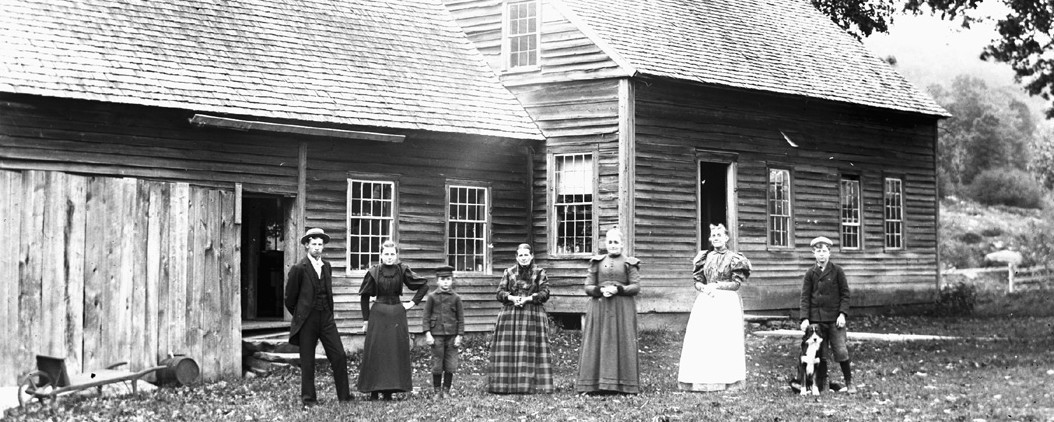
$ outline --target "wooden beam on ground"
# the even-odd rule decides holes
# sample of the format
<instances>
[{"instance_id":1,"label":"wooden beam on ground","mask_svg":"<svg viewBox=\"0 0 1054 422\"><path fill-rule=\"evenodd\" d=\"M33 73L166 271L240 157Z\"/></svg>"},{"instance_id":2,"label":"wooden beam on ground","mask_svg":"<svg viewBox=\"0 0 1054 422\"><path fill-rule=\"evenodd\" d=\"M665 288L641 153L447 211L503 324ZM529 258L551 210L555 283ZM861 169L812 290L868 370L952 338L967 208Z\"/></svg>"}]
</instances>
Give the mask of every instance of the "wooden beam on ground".
<instances>
[{"instance_id":1,"label":"wooden beam on ground","mask_svg":"<svg viewBox=\"0 0 1054 422\"><path fill-rule=\"evenodd\" d=\"M929 335L903 334L869 333L855 332L848 332L847 336L849 340L860 341L868 340L887 341L923 341L946 340L960 340L964 337ZM751 333L753 335L775 337L801 338L804 333L800 330L773 330L769 331L755 331Z\"/></svg>"},{"instance_id":2,"label":"wooden beam on ground","mask_svg":"<svg viewBox=\"0 0 1054 422\"><path fill-rule=\"evenodd\" d=\"M405 135L397 135L369 132L317 127L245 120L197 114L188 120L194 125L200 127L212 127L244 131L254 130L281 133L288 133L323 137L396 143L403 142Z\"/></svg>"}]
</instances>

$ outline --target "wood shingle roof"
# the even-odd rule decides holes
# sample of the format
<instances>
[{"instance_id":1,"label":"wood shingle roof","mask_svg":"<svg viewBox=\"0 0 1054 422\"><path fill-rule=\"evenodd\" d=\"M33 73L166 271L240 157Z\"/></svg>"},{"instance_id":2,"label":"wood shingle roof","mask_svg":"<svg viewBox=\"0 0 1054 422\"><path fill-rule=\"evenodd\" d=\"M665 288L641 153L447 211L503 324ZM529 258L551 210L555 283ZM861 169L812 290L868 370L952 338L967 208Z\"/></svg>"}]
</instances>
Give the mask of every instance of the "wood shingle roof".
<instances>
[{"instance_id":1,"label":"wood shingle roof","mask_svg":"<svg viewBox=\"0 0 1054 422\"><path fill-rule=\"evenodd\" d=\"M907 81L889 65L868 51L861 42L846 33L818 11L806 0L553 0L561 3L611 47L621 63L628 63L636 73L732 87L788 94L938 116L949 116L946 111Z\"/></svg>"},{"instance_id":2,"label":"wood shingle roof","mask_svg":"<svg viewBox=\"0 0 1054 422\"><path fill-rule=\"evenodd\" d=\"M200 111L333 124L447 132L525 139L542 139L541 133L512 94L505 89L438 0L227 0L218 2L203 0L7 0L0 3L0 91L7 92L177 108Z\"/></svg>"}]
</instances>

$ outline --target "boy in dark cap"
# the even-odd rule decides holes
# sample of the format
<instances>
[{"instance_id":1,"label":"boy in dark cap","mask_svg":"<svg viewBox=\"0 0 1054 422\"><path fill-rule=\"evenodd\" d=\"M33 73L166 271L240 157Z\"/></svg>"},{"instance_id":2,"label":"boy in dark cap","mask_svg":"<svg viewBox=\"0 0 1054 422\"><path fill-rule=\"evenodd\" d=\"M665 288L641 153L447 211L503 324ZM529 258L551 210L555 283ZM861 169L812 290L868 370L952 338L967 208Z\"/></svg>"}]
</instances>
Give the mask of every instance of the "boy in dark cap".
<instances>
[{"instance_id":1,"label":"boy in dark cap","mask_svg":"<svg viewBox=\"0 0 1054 422\"><path fill-rule=\"evenodd\" d=\"M816 262L805 274L802 287L800 309L801 329L805 330L810 324L818 325L835 361L840 364L846 385L841 391L853 394L857 391L853 383L847 346L847 336L846 319L848 314L850 299L850 293L846 277L842 268L830 261L830 249L834 244L829 238L821 236L815 238L810 242ZM818 381L823 389L827 384L826 360L821 359Z\"/></svg>"},{"instance_id":2,"label":"boy in dark cap","mask_svg":"<svg viewBox=\"0 0 1054 422\"><path fill-rule=\"evenodd\" d=\"M456 371L459 363L459 354L458 350L464 331L464 313L461 298L453 289L453 266L443 266L436 270L437 283L438 287L426 297L422 322L427 344L432 347L433 355L433 363L432 370L435 393L439 397L450 393L453 375Z\"/></svg>"}]
</instances>

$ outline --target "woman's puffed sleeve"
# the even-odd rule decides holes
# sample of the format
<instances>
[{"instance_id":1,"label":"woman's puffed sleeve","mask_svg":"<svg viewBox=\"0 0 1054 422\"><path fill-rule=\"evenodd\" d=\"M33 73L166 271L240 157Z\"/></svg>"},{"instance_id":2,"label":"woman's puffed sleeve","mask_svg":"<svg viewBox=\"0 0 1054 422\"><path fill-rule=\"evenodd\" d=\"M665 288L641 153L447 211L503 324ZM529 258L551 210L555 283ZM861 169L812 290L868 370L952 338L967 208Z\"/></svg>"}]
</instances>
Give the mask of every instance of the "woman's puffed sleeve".
<instances>
[{"instance_id":1,"label":"woman's puffed sleeve","mask_svg":"<svg viewBox=\"0 0 1054 422\"><path fill-rule=\"evenodd\" d=\"M360 286L359 294L360 296L360 307L363 321L369 321L370 305L370 297L376 295L376 282L373 276L373 271L371 270L366 273Z\"/></svg>"},{"instance_id":2,"label":"woman's puffed sleeve","mask_svg":"<svg viewBox=\"0 0 1054 422\"><path fill-rule=\"evenodd\" d=\"M730 267L733 279L739 282L744 282L750 275L752 268L748 259L742 253L735 253L732 257Z\"/></svg>"},{"instance_id":3,"label":"woman's puffed sleeve","mask_svg":"<svg viewBox=\"0 0 1054 422\"><path fill-rule=\"evenodd\" d=\"M410 267L403 265L404 277L403 276L404 284L408 289L416 291L416 293L411 300L416 304L421 303L429 290L427 287L428 279L417 275Z\"/></svg>"},{"instance_id":4,"label":"woman's puffed sleeve","mask_svg":"<svg viewBox=\"0 0 1054 422\"><path fill-rule=\"evenodd\" d=\"M598 285L598 278L599 264L604 257L595 257L590 260L585 281L584 290L585 294L592 297L603 297L603 296Z\"/></svg>"},{"instance_id":5,"label":"woman's puffed sleeve","mask_svg":"<svg viewBox=\"0 0 1054 422\"><path fill-rule=\"evenodd\" d=\"M544 269L539 268L537 271L537 292L532 294L533 303L540 304L546 303L550 296L548 281L546 273Z\"/></svg>"},{"instance_id":6,"label":"woman's puffed sleeve","mask_svg":"<svg viewBox=\"0 0 1054 422\"><path fill-rule=\"evenodd\" d=\"M504 270L502 278L499 283L498 288L496 295L497 300L501 303L505 304L510 303L508 299L509 293L509 286L511 285L512 281L511 269Z\"/></svg>"},{"instance_id":7,"label":"woman's puffed sleeve","mask_svg":"<svg viewBox=\"0 0 1054 422\"><path fill-rule=\"evenodd\" d=\"M640 268L640 262L638 259L631 257L627 257L626 262L626 268L628 284L624 286L619 286L619 294L626 296L636 296L640 291L640 276L639 272Z\"/></svg>"},{"instance_id":8,"label":"woman's puffed sleeve","mask_svg":"<svg viewBox=\"0 0 1054 422\"><path fill-rule=\"evenodd\" d=\"M693 260L693 283L699 282L704 284L708 282L704 271L706 258L708 255L708 251L700 251Z\"/></svg>"}]
</instances>

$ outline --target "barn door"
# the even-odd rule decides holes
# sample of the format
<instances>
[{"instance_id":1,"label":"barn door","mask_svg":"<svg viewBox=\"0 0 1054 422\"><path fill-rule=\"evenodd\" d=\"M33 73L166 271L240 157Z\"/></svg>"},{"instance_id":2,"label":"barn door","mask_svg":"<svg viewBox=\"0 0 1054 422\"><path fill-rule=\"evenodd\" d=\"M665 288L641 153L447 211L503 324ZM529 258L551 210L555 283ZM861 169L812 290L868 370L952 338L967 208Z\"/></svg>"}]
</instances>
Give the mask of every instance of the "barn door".
<instances>
[{"instance_id":1,"label":"barn door","mask_svg":"<svg viewBox=\"0 0 1054 422\"><path fill-rule=\"evenodd\" d=\"M116 362L127 361L132 371L154 366L170 353L185 354L198 362L205 380L240 372L239 241L233 217L235 201L232 191L174 183L126 178L80 176L51 171L0 171L0 326L9 338L0 342L0 385L13 385L18 375L34 368L37 353L64 358L71 373L99 369Z\"/></svg>"}]
</instances>

